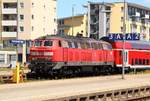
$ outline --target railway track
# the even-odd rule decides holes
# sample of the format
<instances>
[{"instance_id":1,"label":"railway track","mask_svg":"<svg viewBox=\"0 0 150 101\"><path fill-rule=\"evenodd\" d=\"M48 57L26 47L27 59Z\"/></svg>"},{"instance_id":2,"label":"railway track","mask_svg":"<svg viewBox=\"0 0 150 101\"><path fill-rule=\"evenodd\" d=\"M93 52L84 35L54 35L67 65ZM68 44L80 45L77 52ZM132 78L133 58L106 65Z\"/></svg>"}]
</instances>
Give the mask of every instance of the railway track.
<instances>
[{"instance_id":1,"label":"railway track","mask_svg":"<svg viewBox=\"0 0 150 101\"><path fill-rule=\"evenodd\" d=\"M103 92L99 92L91 93L80 95L70 96L62 98L60 98L45 100L46 101L150 101L150 86L144 86L142 87L138 87L125 89L115 90Z\"/></svg>"}]
</instances>

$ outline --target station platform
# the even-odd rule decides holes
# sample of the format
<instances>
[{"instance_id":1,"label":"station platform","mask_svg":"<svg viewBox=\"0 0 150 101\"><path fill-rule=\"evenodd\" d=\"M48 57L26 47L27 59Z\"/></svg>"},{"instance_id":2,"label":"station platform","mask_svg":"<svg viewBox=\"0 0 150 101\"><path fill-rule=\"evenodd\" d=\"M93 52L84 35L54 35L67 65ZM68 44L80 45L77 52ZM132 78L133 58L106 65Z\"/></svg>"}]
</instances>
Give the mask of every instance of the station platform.
<instances>
[{"instance_id":1,"label":"station platform","mask_svg":"<svg viewBox=\"0 0 150 101\"><path fill-rule=\"evenodd\" d=\"M90 93L100 92L104 92L112 90L116 90L123 89L133 88L145 86L150 86L150 74L141 74L137 75L125 75L125 79L121 79L121 75L113 76L103 76L95 77L79 78L55 80L43 81L38 81L25 83L17 84L8 84L0 85L0 101L41 101L46 100L48 101L59 98L63 98L69 96L80 95Z\"/></svg>"}]
</instances>

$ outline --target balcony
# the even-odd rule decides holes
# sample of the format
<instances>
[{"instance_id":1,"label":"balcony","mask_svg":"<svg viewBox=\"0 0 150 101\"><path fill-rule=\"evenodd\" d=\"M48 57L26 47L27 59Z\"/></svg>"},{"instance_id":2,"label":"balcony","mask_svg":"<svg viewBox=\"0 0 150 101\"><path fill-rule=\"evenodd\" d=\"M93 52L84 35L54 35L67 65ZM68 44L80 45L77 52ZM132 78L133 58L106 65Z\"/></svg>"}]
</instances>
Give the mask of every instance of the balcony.
<instances>
[{"instance_id":1,"label":"balcony","mask_svg":"<svg viewBox=\"0 0 150 101\"><path fill-rule=\"evenodd\" d=\"M2 14L17 14L17 9L15 8L3 8L2 10Z\"/></svg>"},{"instance_id":2,"label":"balcony","mask_svg":"<svg viewBox=\"0 0 150 101\"><path fill-rule=\"evenodd\" d=\"M17 36L17 32L2 32L2 37L16 37Z\"/></svg>"},{"instance_id":3,"label":"balcony","mask_svg":"<svg viewBox=\"0 0 150 101\"><path fill-rule=\"evenodd\" d=\"M15 20L2 20L2 26L17 26L17 21Z\"/></svg>"}]
</instances>

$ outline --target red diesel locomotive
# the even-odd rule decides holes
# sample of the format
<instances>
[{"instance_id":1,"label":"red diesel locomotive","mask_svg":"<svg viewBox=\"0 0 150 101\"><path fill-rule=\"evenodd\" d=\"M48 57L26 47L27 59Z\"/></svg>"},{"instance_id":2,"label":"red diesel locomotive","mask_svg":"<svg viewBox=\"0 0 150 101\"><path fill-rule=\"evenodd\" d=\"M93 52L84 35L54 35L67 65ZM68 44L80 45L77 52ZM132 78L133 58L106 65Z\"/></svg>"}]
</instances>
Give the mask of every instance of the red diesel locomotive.
<instances>
[{"instance_id":1,"label":"red diesel locomotive","mask_svg":"<svg viewBox=\"0 0 150 101\"><path fill-rule=\"evenodd\" d=\"M36 73L39 74L48 74L53 75L57 72L58 73L73 74L77 74L83 72L91 72L98 73L101 71L106 72L113 67L114 63L114 54L112 49L112 45L107 42L95 40L90 38L82 38L76 37L78 38L72 37L66 37L52 36L48 36L43 38L37 39L33 41L33 45L30 49L30 60L31 64L30 67L31 71ZM104 69L107 68L109 69Z\"/></svg>"},{"instance_id":2,"label":"red diesel locomotive","mask_svg":"<svg viewBox=\"0 0 150 101\"><path fill-rule=\"evenodd\" d=\"M120 72L122 68L122 64L123 42L121 41L117 41L111 42L101 41L89 38L75 37L71 37L49 36L45 36L47 37L40 38L33 41L33 45L30 49L30 60L31 64L30 67L31 71L37 74L42 75L42 74L46 75L50 75L52 76L58 74L63 74L70 75L75 74L88 73L90 72L95 74L108 73ZM150 66L150 43L146 42L136 41L126 41L125 44L125 66L128 71L128 69L137 68L149 68Z\"/></svg>"}]
</instances>

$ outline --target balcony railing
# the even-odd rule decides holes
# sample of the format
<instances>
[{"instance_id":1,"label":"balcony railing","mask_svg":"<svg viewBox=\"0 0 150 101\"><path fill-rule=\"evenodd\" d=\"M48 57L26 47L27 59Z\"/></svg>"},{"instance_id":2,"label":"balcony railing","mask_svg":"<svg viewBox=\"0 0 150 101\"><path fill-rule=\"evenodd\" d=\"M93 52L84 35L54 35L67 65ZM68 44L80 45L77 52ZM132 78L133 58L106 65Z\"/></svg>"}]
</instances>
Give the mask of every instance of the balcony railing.
<instances>
[{"instance_id":1,"label":"balcony railing","mask_svg":"<svg viewBox=\"0 0 150 101\"><path fill-rule=\"evenodd\" d=\"M17 36L17 32L2 32L2 37L16 37Z\"/></svg>"},{"instance_id":2,"label":"balcony railing","mask_svg":"<svg viewBox=\"0 0 150 101\"><path fill-rule=\"evenodd\" d=\"M17 14L17 8L3 8L2 10L2 14Z\"/></svg>"},{"instance_id":3,"label":"balcony railing","mask_svg":"<svg viewBox=\"0 0 150 101\"><path fill-rule=\"evenodd\" d=\"M2 20L2 26L17 26L17 21L15 20Z\"/></svg>"}]
</instances>

